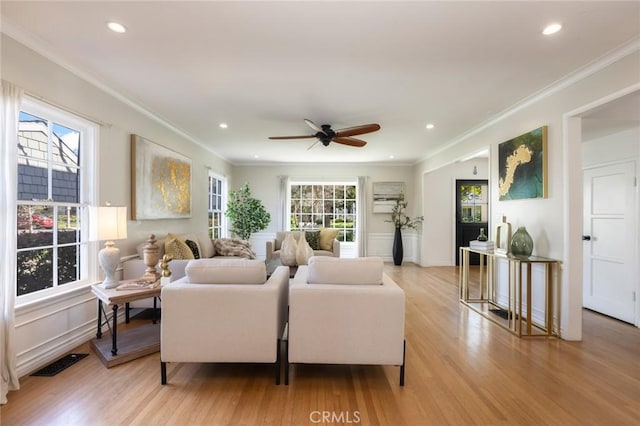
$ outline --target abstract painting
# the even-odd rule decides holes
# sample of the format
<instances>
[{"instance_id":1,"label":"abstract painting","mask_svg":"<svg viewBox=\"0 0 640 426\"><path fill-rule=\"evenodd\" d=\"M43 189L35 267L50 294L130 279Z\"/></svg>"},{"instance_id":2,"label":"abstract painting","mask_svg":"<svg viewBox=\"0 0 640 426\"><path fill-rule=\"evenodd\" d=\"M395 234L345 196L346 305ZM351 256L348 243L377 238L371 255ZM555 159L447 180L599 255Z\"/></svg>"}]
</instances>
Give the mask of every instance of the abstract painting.
<instances>
[{"instance_id":1,"label":"abstract painting","mask_svg":"<svg viewBox=\"0 0 640 426\"><path fill-rule=\"evenodd\" d=\"M397 200L404 194L405 186L404 182L375 182L372 184L373 194L373 206L372 213L391 213L393 208L395 205Z\"/></svg>"},{"instance_id":2,"label":"abstract painting","mask_svg":"<svg viewBox=\"0 0 640 426\"><path fill-rule=\"evenodd\" d=\"M499 176L498 183L499 201L546 197L547 166L546 155L547 133L547 126L543 126L507 141L499 144Z\"/></svg>"},{"instance_id":3,"label":"abstract painting","mask_svg":"<svg viewBox=\"0 0 640 426\"><path fill-rule=\"evenodd\" d=\"M191 160L184 156L144 138L137 135L131 135L131 143L132 201L131 211L133 220L191 218Z\"/></svg>"}]
</instances>

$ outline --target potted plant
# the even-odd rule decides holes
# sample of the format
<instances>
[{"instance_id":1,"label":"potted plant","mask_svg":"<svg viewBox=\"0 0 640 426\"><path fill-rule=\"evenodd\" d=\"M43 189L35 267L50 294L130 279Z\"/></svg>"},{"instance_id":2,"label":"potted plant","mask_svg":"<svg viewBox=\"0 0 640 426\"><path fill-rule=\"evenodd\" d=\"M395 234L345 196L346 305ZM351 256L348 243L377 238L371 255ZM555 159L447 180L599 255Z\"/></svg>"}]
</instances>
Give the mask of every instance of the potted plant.
<instances>
[{"instance_id":1,"label":"potted plant","mask_svg":"<svg viewBox=\"0 0 640 426\"><path fill-rule=\"evenodd\" d=\"M229 193L229 197L225 214L231 222L232 227L231 232L243 240L249 240L252 233L260 231L264 229L270 224L271 217L260 200L251 197L251 193L248 183L245 183L243 187L236 191L232 190Z\"/></svg>"},{"instance_id":2,"label":"potted plant","mask_svg":"<svg viewBox=\"0 0 640 426\"><path fill-rule=\"evenodd\" d=\"M395 265L401 265L403 258L403 250L401 230L407 228L416 229L420 226L424 219L424 216L418 216L414 218L411 218L405 214L405 210L408 204L404 197L404 193L400 193L395 205L392 207L391 218L390 220L385 220L385 222L392 222L395 226L395 231L393 247L393 257Z\"/></svg>"}]
</instances>

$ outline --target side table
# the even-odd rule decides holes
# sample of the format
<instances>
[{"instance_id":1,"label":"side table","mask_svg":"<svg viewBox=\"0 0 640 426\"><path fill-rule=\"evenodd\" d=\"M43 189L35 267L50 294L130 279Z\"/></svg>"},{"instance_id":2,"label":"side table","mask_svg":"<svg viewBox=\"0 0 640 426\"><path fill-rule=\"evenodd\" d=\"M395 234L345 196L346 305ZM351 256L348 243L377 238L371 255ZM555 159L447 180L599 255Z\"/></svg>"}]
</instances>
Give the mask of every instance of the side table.
<instances>
[{"instance_id":1,"label":"side table","mask_svg":"<svg viewBox=\"0 0 640 426\"><path fill-rule=\"evenodd\" d=\"M117 326L117 316L120 305L127 305L126 323L129 322L128 304L134 301L154 297L154 309L156 305L156 298L160 298L161 290L160 286L151 289L139 290L129 290L105 289L98 284L92 286L92 292L98 299L98 314L96 339L91 340L91 345L98 356L107 368L156 352L160 350L160 328L156 321L155 314L152 323L128 329L118 333ZM102 339L102 324L107 324L111 332L111 342ZM109 318L104 306L112 305L112 314Z\"/></svg>"}]
</instances>

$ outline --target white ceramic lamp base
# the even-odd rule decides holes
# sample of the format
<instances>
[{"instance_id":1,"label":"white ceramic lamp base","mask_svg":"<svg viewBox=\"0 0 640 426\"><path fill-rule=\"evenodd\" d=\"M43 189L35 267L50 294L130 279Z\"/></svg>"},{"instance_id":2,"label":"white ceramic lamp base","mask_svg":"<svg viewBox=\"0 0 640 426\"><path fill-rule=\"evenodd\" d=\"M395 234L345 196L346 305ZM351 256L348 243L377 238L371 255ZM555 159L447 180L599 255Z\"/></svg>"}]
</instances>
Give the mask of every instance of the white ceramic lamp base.
<instances>
[{"instance_id":1,"label":"white ceramic lamp base","mask_svg":"<svg viewBox=\"0 0 640 426\"><path fill-rule=\"evenodd\" d=\"M120 282L116 277L116 272L118 265L120 262L120 251L114 244L112 240L105 243L105 247L99 252L99 263L105 275L105 278L101 286L106 289L114 288L118 286Z\"/></svg>"}]
</instances>

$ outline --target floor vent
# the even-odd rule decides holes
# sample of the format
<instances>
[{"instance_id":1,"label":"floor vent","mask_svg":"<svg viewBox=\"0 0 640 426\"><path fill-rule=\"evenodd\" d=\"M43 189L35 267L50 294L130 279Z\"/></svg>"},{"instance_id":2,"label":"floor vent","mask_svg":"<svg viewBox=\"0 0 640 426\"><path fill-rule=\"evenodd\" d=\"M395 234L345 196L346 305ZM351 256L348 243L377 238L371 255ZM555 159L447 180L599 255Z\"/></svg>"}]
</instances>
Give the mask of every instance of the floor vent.
<instances>
[{"instance_id":1,"label":"floor vent","mask_svg":"<svg viewBox=\"0 0 640 426\"><path fill-rule=\"evenodd\" d=\"M32 374L32 376L45 376L49 377L54 376L89 355L87 352L83 354L69 354L55 361Z\"/></svg>"},{"instance_id":2,"label":"floor vent","mask_svg":"<svg viewBox=\"0 0 640 426\"><path fill-rule=\"evenodd\" d=\"M503 319L507 320L508 318L509 311L507 310L496 308L498 309L489 309L489 312L498 316L502 318ZM517 315L512 314L513 319L517 319Z\"/></svg>"}]
</instances>

